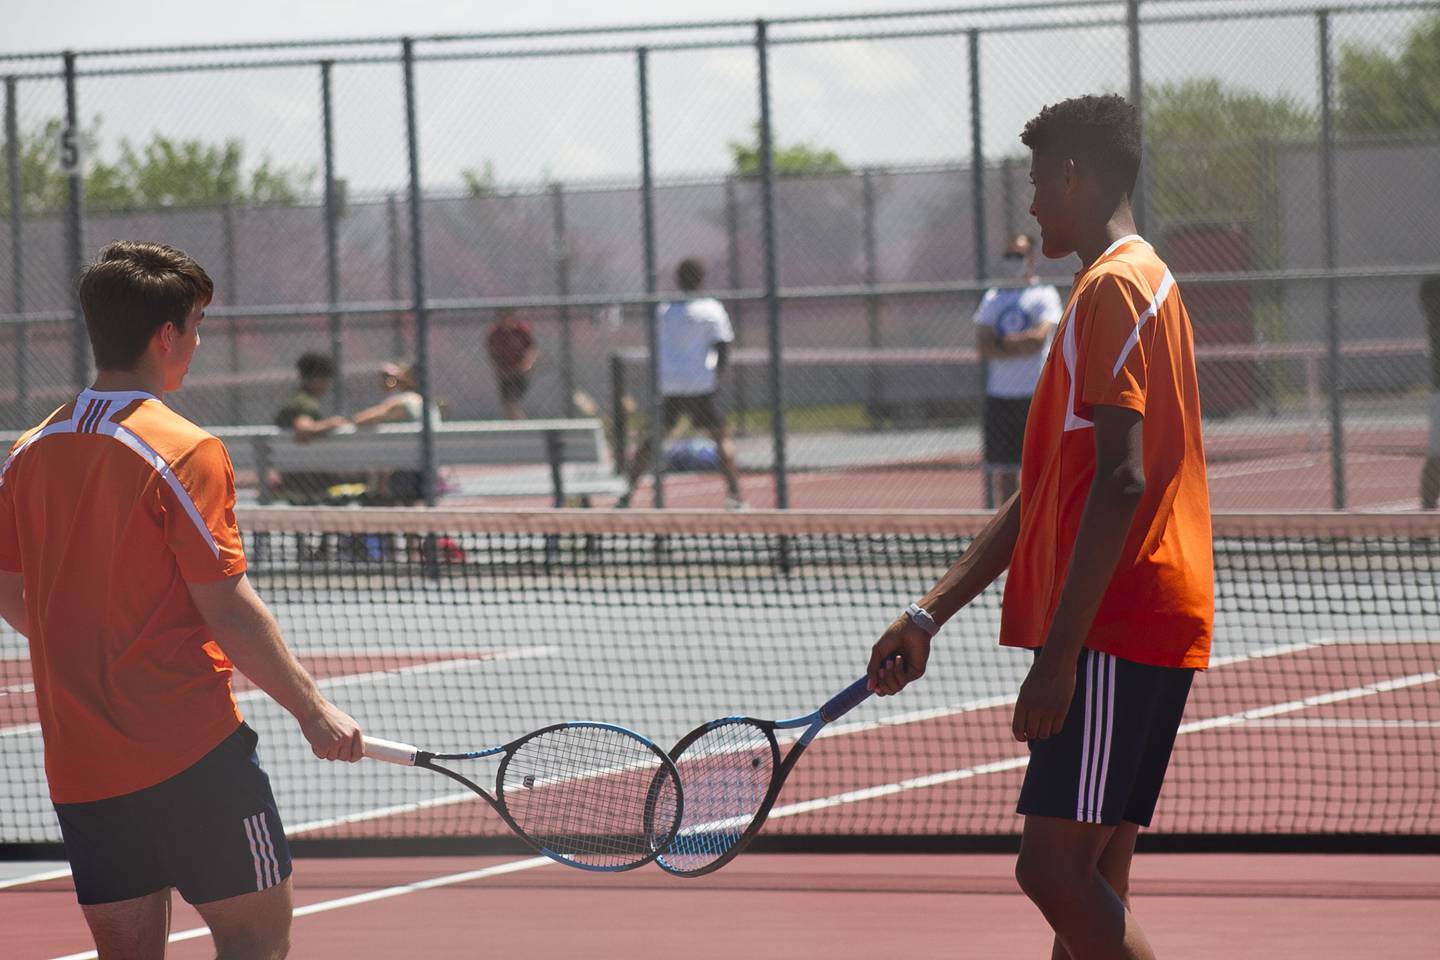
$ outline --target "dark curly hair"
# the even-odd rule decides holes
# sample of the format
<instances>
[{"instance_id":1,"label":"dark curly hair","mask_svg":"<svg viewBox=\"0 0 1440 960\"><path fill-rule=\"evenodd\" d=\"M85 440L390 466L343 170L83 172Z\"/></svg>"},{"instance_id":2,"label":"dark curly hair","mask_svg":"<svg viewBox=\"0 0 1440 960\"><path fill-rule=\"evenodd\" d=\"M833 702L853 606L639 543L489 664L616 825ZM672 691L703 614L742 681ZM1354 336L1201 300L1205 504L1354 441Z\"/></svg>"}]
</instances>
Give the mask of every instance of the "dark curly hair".
<instances>
[{"instance_id":1,"label":"dark curly hair","mask_svg":"<svg viewBox=\"0 0 1440 960\"><path fill-rule=\"evenodd\" d=\"M1020 140L1035 153L1052 156L1057 154L1079 161L1081 168L1098 177L1107 186L1129 195L1133 193L1141 159L1141 143L1139 117L1135 107L1122 97L1114 94L1081 96L1046 106L1026 124Z\"/></svg>"}]
</instances>

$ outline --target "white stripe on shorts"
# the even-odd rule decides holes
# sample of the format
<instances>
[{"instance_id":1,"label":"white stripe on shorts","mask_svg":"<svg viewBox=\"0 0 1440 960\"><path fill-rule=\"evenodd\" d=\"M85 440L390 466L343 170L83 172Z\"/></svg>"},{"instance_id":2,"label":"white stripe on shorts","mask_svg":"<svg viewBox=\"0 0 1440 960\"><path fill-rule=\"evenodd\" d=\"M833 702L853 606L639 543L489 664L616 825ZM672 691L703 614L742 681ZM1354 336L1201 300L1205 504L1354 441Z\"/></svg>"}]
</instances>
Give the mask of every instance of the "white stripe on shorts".
<instances>
[{"instance_id":1,"label":"white stripe on shorts","mask_svg":"<svg viewBox=\"0 0 1440 960\"><path fill-rule=\"evenodd\" d=\"M255 818L251 817L243 821L245 831L254 863L256 874L256 891L266 890L267 884L268 865L259 850L258 841L254 822Z\"/></svg>"},{"instance_id":2,"label":"white stripe on shorts","mask_svg":"<svg viewBox=\"0 0 1440 960\"><path fill-rule=\"evenodd\" d=\"M1079 781L1077 793L1076 821L1101 823L1114 716L1115 657L1087 649L1084 653L1086 676L1085 709Z\"/></svg>"}]
</instances>

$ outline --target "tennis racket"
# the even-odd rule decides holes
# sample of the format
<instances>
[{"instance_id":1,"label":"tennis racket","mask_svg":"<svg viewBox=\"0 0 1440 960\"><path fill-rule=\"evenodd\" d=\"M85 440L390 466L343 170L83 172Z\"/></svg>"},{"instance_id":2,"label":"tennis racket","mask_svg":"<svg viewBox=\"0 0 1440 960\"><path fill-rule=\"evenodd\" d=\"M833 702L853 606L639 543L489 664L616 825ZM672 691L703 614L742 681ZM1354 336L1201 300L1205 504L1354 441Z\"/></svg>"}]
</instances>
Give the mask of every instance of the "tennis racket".
<instances>
[{"instance_id":1,"label":"tennis racket","mask_svg":"<svg viewBox=\"0 0 1440 960\"><path fill-rule=\"evenodd\" d=\"M682 816L682 789L675 763L653 742L625 728L606 723L579 721L549 725L501 746L455 754L432 753L407 744L366 736L364 753L370 758L400 765L422 767L461 783L488 802L512 830L540 853L565 865L592 871L616 872L636 868L654 859L675 838ZM493 795L465 775L436 763L471 760L500 756Z\"/></svg>"},{"instance_id":2,"label":"tennis racket","mask_svg":"<svg viewBox=\"0 0 1440 960\"><path fill-rule=\"evenodd\" d=\"M787 720L764 720L735 715L710 721L685 735L670 752L684 786L684 807L678 833L656 861L664 870L680 876L695 877L715 871L739 854L762 828L786 779L805 749L825 725L839 718L871 696L863 676L812 713ZM804 731L781 762L776 731L804 727Z\"/></svg>"}]
</instances>

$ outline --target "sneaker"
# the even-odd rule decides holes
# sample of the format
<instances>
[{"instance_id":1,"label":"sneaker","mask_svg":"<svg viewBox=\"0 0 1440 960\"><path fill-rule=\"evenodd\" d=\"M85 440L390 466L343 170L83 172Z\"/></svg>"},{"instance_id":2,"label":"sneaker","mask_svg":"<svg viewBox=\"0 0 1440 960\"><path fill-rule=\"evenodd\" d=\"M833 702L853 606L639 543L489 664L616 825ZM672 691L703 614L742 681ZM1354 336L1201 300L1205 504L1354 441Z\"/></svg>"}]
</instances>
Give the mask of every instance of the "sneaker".
<instances>
[{"instance_id":1,"label":"sneaker","mask_svg":"<svg viewBox=\"0 0 1440 960\"><path fill-rule=\"evenodd\" d=\"M729 511L744 511L749 509L748 503L742 498L738 496L727 496L725 500L725 509Z\"/></svg>"}]
</instances>

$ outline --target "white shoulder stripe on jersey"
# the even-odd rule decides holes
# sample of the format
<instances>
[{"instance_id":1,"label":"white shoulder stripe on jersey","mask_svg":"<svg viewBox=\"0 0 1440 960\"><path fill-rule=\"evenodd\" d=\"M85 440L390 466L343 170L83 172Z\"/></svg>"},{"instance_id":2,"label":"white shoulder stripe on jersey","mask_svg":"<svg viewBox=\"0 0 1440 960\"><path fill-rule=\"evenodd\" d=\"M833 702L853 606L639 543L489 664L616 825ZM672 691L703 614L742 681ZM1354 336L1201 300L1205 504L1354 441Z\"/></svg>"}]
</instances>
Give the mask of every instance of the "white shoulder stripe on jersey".
<instances>
[{"instance_id":1,"label":"white shoulder stripe on jersey","mask_svg":"<svg viewBox=\"0 0 1440 960\"><path fill-rule=\"evenodd\" d=\"M168 485L204 539L212 554L218 558L219 547L193 500L162 456L135 434L124 427L111 422L100 424L96 432L119 440L147 462Z\"/></svg>"},{"instance_id":2,"label":"white shoulder stripe on jersey","mask_svg":"<svg viewBox=\"0 0 1440 960\"><path fill-rule=\"evenodd\" d=\"M1172 273L1167 269L1151 303L1138 319L1135 327L1121 350L1112 370L1112 376L1117 376L1134 347L1138 344L1140 332L1146 323L1157 316L1159 310L1175 285Z\"/></svg>"},{"instance_id":3,"label":"white shoulder stripe on jersey","mask_svg":"<svg viewBox=\"0 0 1440 960\"><path fill-rule=\"evenodd\" d=\"M1072 305L1064 320L1065 332L1061 345L1062 355L1066 367L1069 384L1067 403L1063 432L1092 427L1093 422L1077 415L1075 411L1075 396L1077 349L1074 330L1075 324L1076 305Z\"/></svg>"},{"instance_id":4,"label":"white shoulder stripe on jersey","mask_svg":"<svg viewBox=\"0 0 1440 960\"><path fill-rule=\"evenodd\" d=\"M75 432L75 423L71 420L55 421L32 435L10 453L0 471L0 484L4 483L4 476L18 455L37 441L46 436Z\"/></svg>"}]
</instances>

